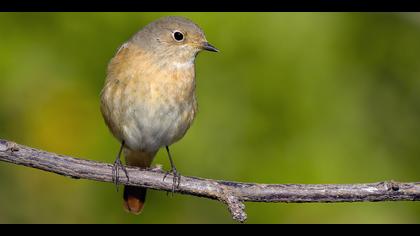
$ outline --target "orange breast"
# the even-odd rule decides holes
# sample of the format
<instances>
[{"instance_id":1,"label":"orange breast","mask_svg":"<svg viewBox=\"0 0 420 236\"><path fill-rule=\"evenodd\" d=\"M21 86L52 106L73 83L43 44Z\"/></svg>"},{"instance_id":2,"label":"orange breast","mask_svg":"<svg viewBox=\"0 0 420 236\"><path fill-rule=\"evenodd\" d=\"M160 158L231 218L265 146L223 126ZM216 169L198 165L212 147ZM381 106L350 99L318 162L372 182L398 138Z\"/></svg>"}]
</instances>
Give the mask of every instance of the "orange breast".
<instances>
[{"instance_id":1,"label":"orange breast","mask_svg":"<svg viewBox=\"0 0 420 236\"><path fill-rule=\"evenodd\" d=\"M194 65L182 67L167 61L156 61L153 57L137 48L129 46L121 49L109 64L107 81L101 96L102 100L102 112L107 124L114 136L124 141L134 149L153 151L164 145L169 145L181 138L190 126L195 116L197 104L195 97L195 78Z\"/></svg>"}]
</instances>

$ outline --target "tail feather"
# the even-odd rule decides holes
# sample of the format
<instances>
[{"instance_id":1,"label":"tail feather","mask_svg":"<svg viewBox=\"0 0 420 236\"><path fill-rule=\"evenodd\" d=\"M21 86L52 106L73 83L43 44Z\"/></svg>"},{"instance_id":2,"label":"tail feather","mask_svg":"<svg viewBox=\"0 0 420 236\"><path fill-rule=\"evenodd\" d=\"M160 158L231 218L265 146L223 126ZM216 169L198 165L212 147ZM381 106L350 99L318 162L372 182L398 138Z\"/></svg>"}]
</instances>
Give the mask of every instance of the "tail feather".
<instances>
[{"instance_id":1,"label":"tail feather","mask_svg":"<svg viewBox=\"0 0 420 236\"><path fill-rule=\"evenodd\" d=\"M146 197L147 190L146 188L130 186L125 186L124 189L124 207L127 212L137 215L141 213L144 207L144 205Z\"/></svg>"},{"instance_id":2,"label":"tail feather","mask_svg":"<svg viewBox=\"0 0 420 236\"><path fill-rule=\"evenodd\" d=\"M124 196L123 194L124 202L124 207L127 212L132 213L137 215L141 213L144 207L145 202L146 198L147 188L132 186L124 186ZM156 153L151 153L139 151L133 151L129 149L124 149L125 157L127 165L131 166L135 166L145 168L150 167L152 161Z\"/></svg>"}]
</instances>

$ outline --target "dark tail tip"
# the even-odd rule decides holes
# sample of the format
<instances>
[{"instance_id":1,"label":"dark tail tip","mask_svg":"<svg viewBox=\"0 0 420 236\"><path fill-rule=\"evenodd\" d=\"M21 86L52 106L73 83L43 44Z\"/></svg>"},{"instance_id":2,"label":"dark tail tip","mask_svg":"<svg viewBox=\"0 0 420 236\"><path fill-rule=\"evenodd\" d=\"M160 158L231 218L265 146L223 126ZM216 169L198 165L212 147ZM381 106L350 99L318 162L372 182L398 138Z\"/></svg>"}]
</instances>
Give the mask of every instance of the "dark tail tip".
<instances>
[{"instance_id":1,"label":"dark tail tip","mask_svg":"<svg viewBox=\"0 0 420 236\"><path fill-rule=\"evenodd\" d=\"M147 188L130 186L125 186L124 189L124 207L127 212L137 215L139 215L142 211L144 207L145 200L146 198Z\"/></svg>"}]
</instances>

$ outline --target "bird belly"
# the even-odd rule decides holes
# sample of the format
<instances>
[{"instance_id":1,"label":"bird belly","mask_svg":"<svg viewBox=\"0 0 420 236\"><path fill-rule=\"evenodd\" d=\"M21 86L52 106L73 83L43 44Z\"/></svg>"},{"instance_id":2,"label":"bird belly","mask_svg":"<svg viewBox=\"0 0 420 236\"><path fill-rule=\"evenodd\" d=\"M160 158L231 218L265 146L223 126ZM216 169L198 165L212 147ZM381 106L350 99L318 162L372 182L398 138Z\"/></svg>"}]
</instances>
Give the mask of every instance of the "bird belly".
<instances>
[{"instance_id":1,"label":"bird belly","mask_svg":"<svg viewBox=\"0 0 420 236\"><path fill-rule=\"evenodd\" d=\"M146 102L140 102L128 110L126 116L128 122L122 127L124 139L129 147L137 150L156 151L161 147L168 146L182 138L191 124L193 120L195 112L195 106L193 101L180 104L175 103L149 104Z\"/></svg>"},{"instance_id":2,"label":"bird belly","mask_svg":"<svg viewBox=\"0 0 420 236\"><path fill-rule=\"evenodd\" d=\"M132 150L155 152L161 147L168 146L182 138L190 126L195 116L197 105L195 95L194 67L192 63L188 64L188 68L156 63L157 64L143 65L144 64L124 65L128 67L118 74L117 65L112 64L105 88L102 93L102 104L101 108L107 124L114 136L121 141L125 142L126 146ZM140 57L137 62L143 62Z\"/></svg>"}]
</instances>

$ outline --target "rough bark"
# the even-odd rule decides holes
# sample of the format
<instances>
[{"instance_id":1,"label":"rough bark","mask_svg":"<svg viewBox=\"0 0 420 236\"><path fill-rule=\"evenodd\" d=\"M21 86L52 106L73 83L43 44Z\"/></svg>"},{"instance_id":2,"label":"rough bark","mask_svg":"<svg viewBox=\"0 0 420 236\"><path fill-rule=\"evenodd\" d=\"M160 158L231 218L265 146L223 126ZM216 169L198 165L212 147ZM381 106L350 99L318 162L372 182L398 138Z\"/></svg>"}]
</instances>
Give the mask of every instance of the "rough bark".
<instances>
[{"instance_id":1,"label":"rough bark","mask_svg":"<svg viewBox=\"0 0 420 236\"><path fill-rule=\"evenodd\" d=\"M315 202L321 203L344 202L353 202L402 201L420 201L420 182L406 183L391 181L363 184L267 184L243 183L182 176L180 185L174 192L218 200L226 204L233 218L240 222L245 222L246 216L244 202L283 202L292 203ZM0 140L0 161L21 165L38 169L77 179L86 179L113 183L112 164L96 162L48 152L21 145L5 140ZM125 185L140 186L163 191L172 191L173 177L169 176L164 180L165 172L160 169L143 169L127 167L129 179L120 171L119 182Z\"/></svg>"}]
</instances>

